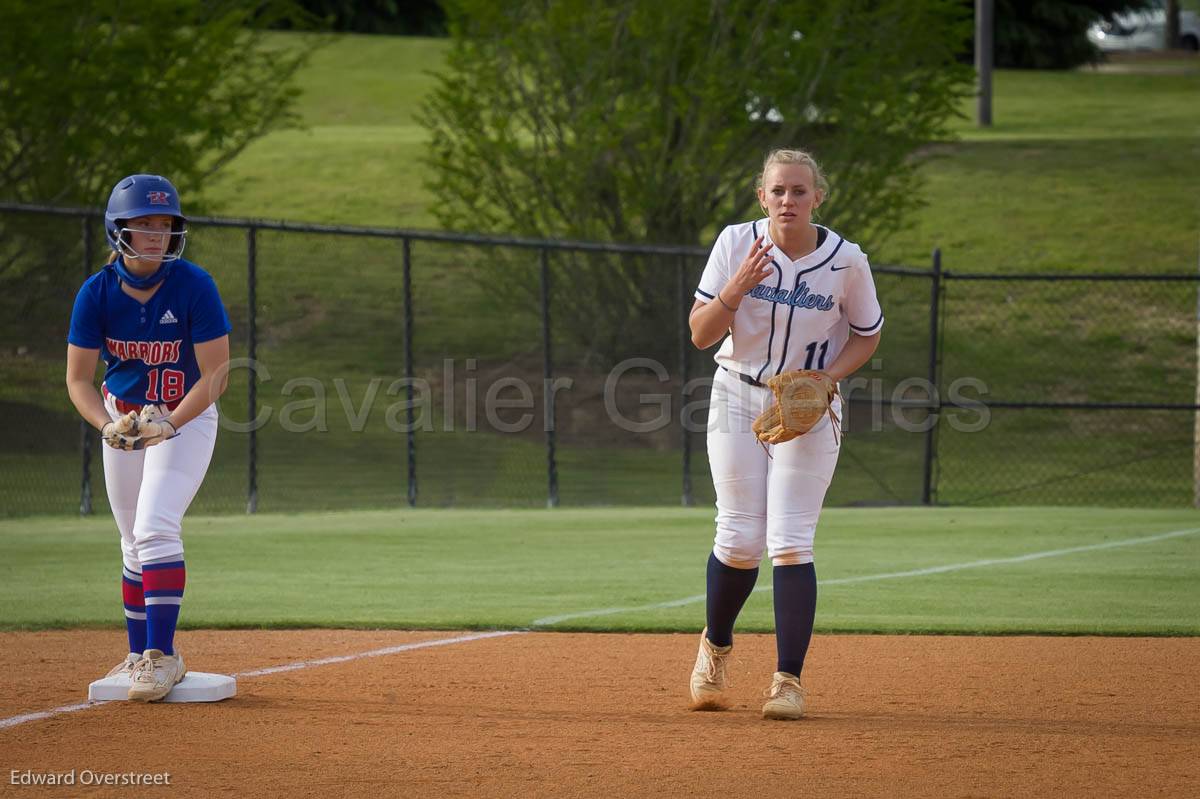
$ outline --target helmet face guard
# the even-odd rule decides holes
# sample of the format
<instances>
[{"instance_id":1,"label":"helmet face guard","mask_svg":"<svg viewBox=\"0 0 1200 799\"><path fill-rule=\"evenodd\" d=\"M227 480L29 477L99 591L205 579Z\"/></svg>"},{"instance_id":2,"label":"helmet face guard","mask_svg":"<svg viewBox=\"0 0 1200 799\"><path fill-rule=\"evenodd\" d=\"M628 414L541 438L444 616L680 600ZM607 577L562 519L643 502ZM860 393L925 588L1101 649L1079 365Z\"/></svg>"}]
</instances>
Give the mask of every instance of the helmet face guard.
<instances>
[{"instance_id":1,"label":"helmet face guard","mask_svg":"<svg viewBox=\"0 0 1200 799\"><path fill-rule=\"evenodd\" d=\"M162 234L168 236L167 245L159 259L163 262L173 261L180 258L186 243L186 217L182 214L177 189L165 178L157 175L137 174L122 179L112 190L105 213L105 230L110 247L121 255L134 258L142 257L131 245L129 221L139 217L157 215L165 215L173 218L171 232Z\"/></svg>"},{"instance_id":2,"label":"helmet face guard","mask_svg":"<svg viewBox=\"0 0 1200 799\"><path fill-rule=\"evenodd\" d=\"M172 224L172 231L157 234L167 238L167 244L162 253L157 255L161 262L175 261L180 258L186 245L186 221L181 217L174 217ZM141 258L145 256L134 249L131 235L136 229L127 226L127 220L119 219L116 222L116 242L113 249L125 257ZM110 245L113 238L110 236Z\"/></svg>"}]
</instances>

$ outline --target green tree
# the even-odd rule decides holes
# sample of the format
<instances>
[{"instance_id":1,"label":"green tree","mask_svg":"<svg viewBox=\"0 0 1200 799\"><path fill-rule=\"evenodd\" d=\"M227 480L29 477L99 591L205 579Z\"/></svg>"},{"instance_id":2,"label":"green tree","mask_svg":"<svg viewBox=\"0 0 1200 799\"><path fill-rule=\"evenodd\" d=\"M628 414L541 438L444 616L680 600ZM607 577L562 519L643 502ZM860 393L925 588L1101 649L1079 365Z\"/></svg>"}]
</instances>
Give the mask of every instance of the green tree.
<instances>
[{"instance_id":1,"label":"green tree","mask_svg":"<svg viewBox=\"0 0 1200 799\"><path fill-rule=\"evenodd\" d=\"M265 39L261 29L286 17L300 23L303 14L286 2L248 3L231 0L148 0L138 4L88 0L47 0L38 3L4 0L4 23L0 31L0 195L7 200L58 204L101 203L116 180L128 173L153 171L168 175L181 191L192 192L254 140L272 129L296 123L291 108L298 91L290 80L308 55L308 48L284 49Z\"/></svg>"},{"instance_id":2,"label":"green tree","mask_svg":"<svg viewBox=\"0 0 1200 799\"><path fill-rule=\"evenodd\" d=\"M1089 26L1105 18L1148 7L1155 0L995 0L995 62L997 67L1039 69L1071 69L1100 59L1101 53L1088 39L1086 33ZM965 6L973 6L974 0L964 0Z\"/></svg>"},{"instance_id":3,"label":"green tree","mask_svg":"<svg viewBox=\"0 0 1200 799\"><path fill-rule=\"evenodd\" d=\"M289 2L246 3L233 0L147 0L138 4L87 0L2 1L3 21L0 37L0 200L45 204L102 207L114 182L129 173L148 172L167 175L184 194L186 208L196 211L203 182L266 132L298 122L292 109L298 90L291 79L310 53L314 39L293 37L291 47L265 37L262 29L287 18L296 27L308 17ZM5 213L0 216L0 309L7 320L61 320L79 279L79 226Z\"/></svg>"},{"instance_id":4,"label":"green tree","mask_svg":"<svg viewBox=\"0 0 1200 799\"><path fill-rule=\"evenodd\" d=\"M923 146L946 135L946 124L971 86L972 72L954 57L968 45L972 25L959 0L791 0L731 0L703 3L692 0L619 0L598 5L587 0L526 0L497 4L484 0L456 0L448 5L453 48L421 117L431 136L432 189L440 201L435 212L446 227L577 239L706 245L718 226L758 213L753 183L768 148L795 145L812 151L828 172L832 191L822 218L866 246L878 244L920 203L918 166ZM610 307L611 322L569 312L593 346L611 355L616 340L629 338L628 319L653 314L670 288L671 272L651 261L621 259L598 269L572 271L570 296L588 307Z\"/></svg>"},{"instance_id":5,"label":"green tree","mask_svg":"<svg viewBox=\"0 0 1200 799\"><path fill-rule=\"evenodd\" d=\"M372 34L436 36L445 34L445 13L438 0L406 0L402 3L395 0L298 0L301 5L314 16L327 22L330 30Z\"/></svg>"}]
</instances>

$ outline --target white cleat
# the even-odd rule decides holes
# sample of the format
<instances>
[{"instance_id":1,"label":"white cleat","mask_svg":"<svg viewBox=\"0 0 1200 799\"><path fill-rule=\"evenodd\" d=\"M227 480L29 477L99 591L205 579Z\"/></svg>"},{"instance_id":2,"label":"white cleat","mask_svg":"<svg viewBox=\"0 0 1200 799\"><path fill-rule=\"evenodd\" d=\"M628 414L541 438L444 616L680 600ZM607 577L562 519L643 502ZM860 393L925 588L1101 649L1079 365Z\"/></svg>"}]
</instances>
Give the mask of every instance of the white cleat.
<instances>
[{"instance_id":1,"label":"white cleat","mask_svg":"<svg viewBox=\"0 0 1200 799\"><path fill-rule=\"evenodd\" d=\"M726 675L727 661L733 645L719 647L714 645L707 639L706 628L702 633L697 657L690 680L691 710L724 710L728 706L723 697L724 690L727 686Z\"/></svg>"},{"instance_id":2,"label":"white cleat","mask_svg":"<svg viewBox=\"0 0 1200 799\"><path fill-rule=\"evenodd\" d=\"M132 652L127 655L126 659L111 669L106 676L106 678L117 677L121 677L130 678L134 668L142 656Z\"/></svg>"},{"instance_id":3,"label":"white cleat","mask_svg":"<svg viewBox=\"0 0 1200 799\"><path fill-rule=\"evenodd\" d=\"M182 656L177 651L175 655L169 656L156 649L147 649L133 668L128 696L130 700L149 702L161 700L183 679L187 672Z\"/></svg>"},{"instance_id":4,"label":"white cleat","mask_svg":"<svg viewBox=\"0 0 1200 799\"><path fill-rule=\"evenodd\" d=\"M781 672L775 672L772 685L767 692L768 701L763 706L762 714L764 719L779 720L794 720L802 718L805 708L805 696L798 677L789 673Z\"/></svg>"}]
</instances>

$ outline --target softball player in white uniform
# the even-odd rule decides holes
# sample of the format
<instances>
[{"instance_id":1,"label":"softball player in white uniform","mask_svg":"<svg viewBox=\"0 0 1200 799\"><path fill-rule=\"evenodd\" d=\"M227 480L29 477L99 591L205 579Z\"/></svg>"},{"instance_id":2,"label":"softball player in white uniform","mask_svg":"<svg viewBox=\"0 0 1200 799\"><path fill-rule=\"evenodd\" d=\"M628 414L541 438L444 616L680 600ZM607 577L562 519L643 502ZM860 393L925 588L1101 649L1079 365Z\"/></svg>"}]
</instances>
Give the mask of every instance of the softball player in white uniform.
<instances>
[{"instance_id":1,"label":"softball player in white uniform","mask_svg":"<svg viewBox=\"0 0 1200 799\"><path fill-rule=\"evenodd\" d=\"M840 382L867 362L878 345L883 318L867 258L860 247L810 220L828 190L820 168L808 153L779 149L767 156L757 195L768 218L730 226L719 235L702 276L690 318L693 342L704 350L721 340L711 400L707 445L717 500L716 535L708 566L706 624L690 685L694 709L722 708L726 660L731 649L733 624L756 582L764 550L772 561L778 664L763 712L765 718L796 719L804 714L800 675L811 636L817 596L812 542L823 502L838 458L840 440L828 417L806 435L764 449L751 430L752 421L773 402L773 394L763 383L772 376L797 369L819 369ZM835 398L834 411L841 415L841 400Z\"/></svg>"},{"instance_id":2,"label":"softball player in white uniform","mask_svg":"<svg viewBox=\"0 0 1200 799\"><path fill-rule=\"evenodd\" d=\"M180 523L203 480L215 446L218 420L214 402L224 390L229 354L230 322L212 278L198 266L181 258L187 229L174 185L158 175L134 175L121 180L113 190L106 211L106 233L114 254L107 265L84 283L76 297L68 339L67 387L73 403L82 417L110 438L116 419L149 406L158 420L142 428L155 433L138 441L134 451L103 447L106 490L121 537L123 558L122 589L130 654L108 674L130 677L129 699L148 701L160 700L187 674L183 659L174 649L174 634L186 581ZM93 384L97 362L102 354L106 367L100 393Z\"/></svg>"}]
</instances>

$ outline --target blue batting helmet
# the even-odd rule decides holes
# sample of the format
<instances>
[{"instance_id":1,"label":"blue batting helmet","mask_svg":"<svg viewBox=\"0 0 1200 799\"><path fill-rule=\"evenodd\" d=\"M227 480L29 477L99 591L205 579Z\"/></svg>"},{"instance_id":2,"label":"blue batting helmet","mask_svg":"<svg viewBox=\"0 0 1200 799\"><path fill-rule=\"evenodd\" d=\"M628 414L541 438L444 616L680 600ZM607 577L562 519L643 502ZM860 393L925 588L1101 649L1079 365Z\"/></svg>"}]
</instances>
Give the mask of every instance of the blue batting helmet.
<instances>
[{"instance_id":1,"label":"blue batting helmet","mask_svg":"<svg viewBox=\"0 0 1200 799\"><path fill-rule=\"evenodd\" d=\"M118 182L111 192L105 215L105 229L109 244L115 251L136 257L138 253L131 251L126 233L128 221L138 217L154 215L167 215L173 217L171 239L162 260L174 260L180 257L186 241L186 218L182 213L177 189L165 178L157 175L137 174L125 178Z\"/></svg>"}]
</instances>

